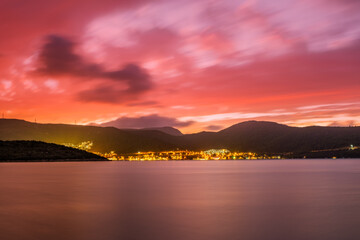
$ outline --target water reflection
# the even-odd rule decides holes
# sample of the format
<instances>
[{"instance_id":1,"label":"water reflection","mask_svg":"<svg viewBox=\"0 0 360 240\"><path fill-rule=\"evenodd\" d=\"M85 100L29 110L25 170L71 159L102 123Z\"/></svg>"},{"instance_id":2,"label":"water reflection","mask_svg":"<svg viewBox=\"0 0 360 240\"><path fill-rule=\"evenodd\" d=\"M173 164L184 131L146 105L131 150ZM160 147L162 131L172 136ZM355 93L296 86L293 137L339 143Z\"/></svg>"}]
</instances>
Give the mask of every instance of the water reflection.
<instances>
[{"instance_id":1,"label":"water reflection","mask_svg":"<svg viewBox=\"0 0 360 240\"><path fill-rule=\"evenodd\" d=\"M360 215L360 160L319 160L315 161L303 160L292 161L174 162L100 162L78 163L8 163L0 164L0 227L1 239L124 239L256 239L360 239L360 231L357 227Z\"/></svg>"}]
</instances>

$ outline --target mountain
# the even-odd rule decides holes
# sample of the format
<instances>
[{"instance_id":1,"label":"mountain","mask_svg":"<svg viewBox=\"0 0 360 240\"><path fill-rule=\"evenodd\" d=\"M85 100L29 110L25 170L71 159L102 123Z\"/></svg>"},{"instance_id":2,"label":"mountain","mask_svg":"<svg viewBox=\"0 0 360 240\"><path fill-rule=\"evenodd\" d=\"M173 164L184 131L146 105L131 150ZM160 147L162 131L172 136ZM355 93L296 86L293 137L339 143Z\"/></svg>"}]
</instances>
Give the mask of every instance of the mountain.
<instances>
[{"instance_id":1,"label":"mountain","mask_svg":"<svg viewBox=\"0 0 360 240\"><path fill-rule=\"evenodd\" d=\"M159 151L172 149L176 149L179 145L178 141L175 136L172 136L157 130L133 130L119 129L112 127L86 126L59 124L44 124L34 123L16 119L0 119L0 140L34 140L60 144L68 143L77 144L87 141L93 141L93 146L92 150L98 152L109 152L115 150L116 152L127 153L142 151Z\"/></svg>"},{"instance_id":2,"label":"mountain","mask_svg":"<svg viewBox=\"0 0 360 240\"><path fill-rule=\"evenodd\" d=\"M254 121L250 121L239 123L218 132L202 132L193 134L175 135L174 129L171 129L172 135L158 129L119 129L112 127L86 126L59 124L39 124L13 119L0 119L0 140L36 140L61 144L66 143L78 144L87 141L92 141L94 145L92 150L99 152L104 152L115 151L119 153L128 153L142 151L158 151L182 149L195 150L205 150L213 148L224 148L234 151L250 151L260 153L278 154L279 153L297 153L308 152L314 150L332 149L349 147L351 144L355 146L360 145L360 127L320 127L316 126L308 127L292 127L272 122Z\"/></svg>"},{"instance_id":3,"label":"mountain","mask_svg":"<svg viewBox=\"0 0 360 240\"><path fill-rule=\"evenodd\" d=\"M207 149L212 147L217 148L225 148L234 151L248 151L260 153L269 153L273 154L291 152L308 152L314 150L343 148L352 145L356 146L360 145L360 127L322 127L318 126L304 127L292 127L274 122L256 121L247 121L235 125L215 133L208 133L204 132L188 136L188 141L192 141L192 146L198 149Z\"/></svg>"},{"instance_id":4,"label":"mountain","mask_svg":"<svg viewBox=\"0 0 360 240\"><path fill-rule=\"evenodd\" d=\"M76 161L106 161L107 159L91 153L84 151L55 144L36 141L0 141L0 162L3 161Z\"/></svg>"},{"instance_id":5,"label":"mountain","mask_svg":"<svg viewBox=\"0 0 360 240\"><path fill-rule=\"evenodd\" d=\"M234 125L228 128L218 132L219 138L229 149L248 150L248 151L274 153L293 152L303 152L324 149L332 149L344 147L348 147L352 144L355 145L360 145L360 127L322 127L318 126L304 127L292 127L272 122L265 122L249 121Z\"/></svg>"},{"instance_id":6,"label":"mountain","mask_svg":"<svg viewBox=\"0 0 360 240\"><path fill-rule=\"evenodd\" d=\"M181 131L175 128L171 127L159 127L155 128L144 128L140 130L155 130L160 131L173 136L181 136L184 134Z\"/></svg>"},{"instance_id":7,"label":"mountain","mask_svg":"<svg viewBox=\"0 0 360 240\"><path fill-rule=\"evenodd\" d=\"M162 132L170 135L177 136L182 136L183 134L181 131L173 127L165 126L167 127L159 127L141 128L122 128L114 126L106 126L109 124L99 124L91 123L87 125L89 126L93 126L106 127L113 127L117 128L121 130L133 131L144 130L153 130Z\"/></svg>"}]
</instances>

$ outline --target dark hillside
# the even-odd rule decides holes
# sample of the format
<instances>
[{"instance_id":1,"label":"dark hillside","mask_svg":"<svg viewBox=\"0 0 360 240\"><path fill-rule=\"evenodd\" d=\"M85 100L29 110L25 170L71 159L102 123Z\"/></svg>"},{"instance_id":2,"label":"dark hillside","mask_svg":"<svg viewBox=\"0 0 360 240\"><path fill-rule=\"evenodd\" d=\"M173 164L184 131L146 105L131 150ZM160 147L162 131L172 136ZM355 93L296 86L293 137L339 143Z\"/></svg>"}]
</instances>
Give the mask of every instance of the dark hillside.
<instances>
[{"instance_id":1,"label":"dark hillside","mask_svg":"<svg viewBox=\"0 0 360 240\"><path fill-rule=\"evenodd\" d=\"M78 144L82 142L89 141L93 141L93 151L102 152L106 152L115 151L125 153L156 150L156 151L165 150L176 148L175 141L176 137L156 130L124 130L111 127L83 126L77 125L55 124L40 124L27 122L22 120L10 119L0 119L0 140L34 140L60 144L69 143Z\"/></svg>"},{"instance_id":2,"label":"dark hillside","mask_svg":"<svg viewBox=\"0 0 360 240\"><path fill-rule=\"evenodd\" d=\"M75 161L106 161L107 159L91 153L84 151L55 144L36 141L0 141L0 161Z\"/></svg>"},{"instance_id":3,"label":"dark hillside","mask_svg":"<svg viewBox=\"0 0 360 240\"><path fill-rule=\"evenodd\" d=\"M308 152L314 150L319 150L345 148L351 145L360 146L360 127L292 127L272 122L250 121L237 124L218 132L205 132L175 136L156 129L141 129L135 130L123 129L119 129L112 127L84 126L60 124L39 124L13 119L0 119L0 140L34 140L55 143L59 144L68 143L78 144L82 142L89 141L93 142L93 151L102 152L107 152L114 151L118 153L131 153L141 151L158 151L182 149L195 150L205 150L213 148L224 148L234 151L238 151L275 154L293 152Z\"/></svg>"}]
</instances>

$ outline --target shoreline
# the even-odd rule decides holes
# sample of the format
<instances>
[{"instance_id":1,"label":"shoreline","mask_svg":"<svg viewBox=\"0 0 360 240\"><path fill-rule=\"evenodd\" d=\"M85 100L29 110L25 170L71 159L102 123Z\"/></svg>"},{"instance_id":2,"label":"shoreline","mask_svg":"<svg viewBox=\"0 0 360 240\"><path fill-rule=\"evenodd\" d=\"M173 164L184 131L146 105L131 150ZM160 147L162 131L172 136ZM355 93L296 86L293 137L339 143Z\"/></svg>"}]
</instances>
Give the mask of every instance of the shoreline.
<instances>
[{"instance_id":1,"label":"shoreline","mask_svg":"<svg viewBox=\"0 0 360 240\"><path fill-rule=\"evenodd\" d=\"M229 161L227 162L238 161L278 161L305 160L335 160L333 161L340 160L360 160L360 158L335 158L337 159L329 158L293 158L289 159L230 159L225 159L213 160L215 159L207 160L191 160L187 159L181 160L112 160L92 159L88 159L84 160L80 159L68 159L46 160L0 160L0 164L3 163L34 163L55 162L186 162L192 161L197 162L207 162L211 161L212 162L219 161L224 162Z\"/></svg>"}]
</instances>

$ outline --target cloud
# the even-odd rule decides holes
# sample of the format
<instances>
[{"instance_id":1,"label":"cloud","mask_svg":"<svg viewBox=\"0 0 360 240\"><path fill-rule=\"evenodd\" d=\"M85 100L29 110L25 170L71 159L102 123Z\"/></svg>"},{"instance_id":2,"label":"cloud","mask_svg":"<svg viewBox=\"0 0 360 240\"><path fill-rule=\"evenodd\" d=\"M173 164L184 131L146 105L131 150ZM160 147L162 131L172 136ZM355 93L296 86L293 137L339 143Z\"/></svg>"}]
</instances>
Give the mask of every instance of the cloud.
<instances>
[{"instance_id":1,"label":"cloud","mask_svg":"<svg viewBox=\"0 0 360 240\"><path fill-rule=\"evenodd\" d=\"M186 127L192 124L194 122L192 121L179 121L179 120L175 118L167 117L160 116L156 114L146 116L138 117L122 117L112 121L101 124L101 126L110 126L120 128L143 128L164 127Z\"/></svg>"},{"instance_id":2,"label":"cloud","mask_svg":"<svg viewBox=\"0 0 360 240\"><path fill-rule=\"evenodd\" d=\"M338 103L326 104L312 105L299 107L296 109L301 110L312 110L316 111L318 109L343 109L349 107L354 108L360 106L360 102L353 102L351 103Z\"/></svg>"},{"instance_id":3,"label":"cloud","mask_svg":"<svg viewBox=\"0 0 360 240\"><path fill-rule=\"evenodd\" d=\"M41 65L41 67L37 70L41 73L48 75L75 74L73 75L83 75L90 72L90 69L86 69L86 65L80 57L74 53L73 54L75 44L71 41L63 37L55 35L50 35L46 37L46 42L40 51L39 57L38 59Z\"/></svg>"},{"instance_id":4,"label":"cloud","mask_svg":"<svg viewBox=\"0 0 360 240\"><path fill-rule=\"evenodd\" d=\"M153 87L153 84L148 73L138 65L133 63L127 63L124 67L114 71L105 71L101 65L88 63L79 55L74 52L75 43L64 37L56 35L48 35L46 41L39 54L38 59L40 66L35 72L48 76L54 76L69 75L80 78L84 81L90 81L94 79L101 79L101 83L92 88L80 92L77 97L79 100L87 102L113 102L115 103L123 101L127 98L131 98L149 90ZM124 82L127 86L124 90Z\"/></svg>"},{"instance_id":5,"label":"cloud","mask_svg":"<svg viewBox=\"0 0 360 240\"><path fill-rule=\"evenodd\" d=\"M180 120L185 121L207 122L208 122L225 120L242 119L252 119L262 117L272 117L276 116L291 115L295 113L293 112L276 112L256 113L249 113L234 112L230 113L224 113L207 115L197 116L191 116L181 117Z\"/></svg>"},{"instance_id":6,"label":"cloud","mask_svg":"<svg viewBox=\"0 0 360 240\"><path fill-rule=\"evenodd\" d=\"M155 101L139 101L141 102L136 102L127 104L127 106L131 107L142 106L155 106L159 105L159 102Z\"/></svg>"},{"instance_id":7,"label":"cloud","mask_svg":"<svg viewBox=\"0 0 360 240\"><path fill-rule=\"evenodd\" d=\"M297 119L290 121L284 121L282 122L283 124L299 126L311 126L315 125L320 126L350 126L348 125L354 126L358 126L360 122L357 120L360 117L358 113L353 114L341 113L333 113L335 114L327 115L321 115L305 116L299 119Z\"/></svg>"},{"instance_id":8,"label":"cloud","mask_svg":"<svg viewBox=\"0 0 360 240\"><path fill-rule=\"evenodd\" d=\"M37 0L21 2L10 0L2 0L0 4L0 21L8 23L0 25L0 30L7 33L6 38L0 38L0 45L7 44L18 47L19 51L24 46L24 42L28 43L38 36L55 30L63 32L79 34L86 24L94 18L101 16L115 9L125 11L142 5L153 0L134 0L130 1L124 0L73 0L55 0L51 1L45 0Z\"/></svg>"},{"instance_id":9,"label":"cloud","mask_svg":"<svg viewBox=\"0 0 360 240\"><path fill-rule=\"evenodd\" d=\"M224 125L254 118L263 120L292 121L299 119L312 119L316 116L328 117L334 115L334 107L311 108L326 103L353 102L359 99L359 60L360 48L355 46L360 30L359 0L294 0L269 2L265 0L247 1L192 1L188 0L170 1L135 0L131 1L119 0L63 0L47 1L43 0L23 1L3 0L0 8L1 32L6 33L6 38L0 38L0 77L14 82L6 94L0 86L1 107L13 111L13 117L33 119L35 115L44 121L72 122L77 121L90 122L96 119L111 119L119 113L118 105L95 104L99 102L114 103L123 103L121 112L130 116L149 115L156 107L159 115L175 117L180 121L197 120L197 116L205 116L203 120L215 118L213 125ZM336 106L336 113L349 113L354 120L359 114L359 109L352 106ZM258 115L278 108L297 113L286 115ZM61 95L54 97L49 87L55 88L56 84L46 83L47 79L56 79L58 83L56 91L63 90ZM56 35L48 36L39 51L39 40L48 33L57 33L74 38L67 38ZM191 124L192 131L205 129L209 122ZM40 63L37 67L39 76L30 75L35 63ZM296 109L300 106L310 106L310 109ZM185 116L194 116L194 119L180 119ZM151 105L148 101L157 101L159 105ZM229 115L211 116L220 113L230 113ZM156 86L148 81L150 75ZM127 66L132 62L141 64Z\"/></svg>"},{"instance_id":10,"label":"cloud","mask_svg":"<svg viewBox=\"0 0 360 240\"><path fill-rule=\"evenodd\" d=\"M223 128L223 126L217 125L208 125L210 126L206 126L205 129L208 130L213 131L217 131Z\"/></svg>"},{"instance_id":11,"label":"cloud","mask_svg":"<svg viewBox=\"0 0 360 240\"><path fill-rule=\"evenodd\" d=\"M219 66L207 69L196 76L192 75L187 79L193 82L196 87L189 88L183 91L182 97L189 97L196 96L200 97L209 104L217 104L219 98L227 101L229 106L232 103L235 108L240 102L242 106L253 104L253 105L261 103L263 107L278 104L283 107L288 104L283 100L301 103L301 105L312 105L321 104L331 98L333 102L339 101L339 98L344 99L342 102L349 101L353 101L350 96L357 96L355 89L359 89L360 58L356 57L360 55L360 42L350 46L325 52L312 52L291 54L271 59L253 62L243 66L237 66L231 67ZM205 86L202 88L195 88L198 86ZM215 94L218 98L214 98Z\"/></svg>"},{"instance_id":12,"label":"cloud","mask_svg":"<svg viewBox=\"0 0 360 240\"><path fill-rule=\"evenodd\" d=\"M77 94L77 100L81 101L82 102L96 102L111 103L115 103L127 100L121 94L121 90L114 89L112 86L100 86L100 85L96 87L91 89L82 91Z\"/></svg>"},{"instance_id":13,"label":"cloud","mask_svg":"<svg viewBox=\"0 0 360 240\"><path fill-rule=\"evenodd\" d=\"M352 6L355 5L359 5L360 3L358 0L330 0L331 3L332 2L342 5L348 5ZM329 1L325 1L323 2L328 3Z\"/></svg>"}]
</instances>

